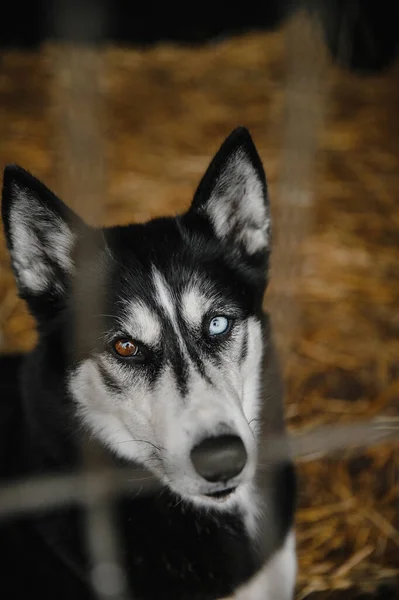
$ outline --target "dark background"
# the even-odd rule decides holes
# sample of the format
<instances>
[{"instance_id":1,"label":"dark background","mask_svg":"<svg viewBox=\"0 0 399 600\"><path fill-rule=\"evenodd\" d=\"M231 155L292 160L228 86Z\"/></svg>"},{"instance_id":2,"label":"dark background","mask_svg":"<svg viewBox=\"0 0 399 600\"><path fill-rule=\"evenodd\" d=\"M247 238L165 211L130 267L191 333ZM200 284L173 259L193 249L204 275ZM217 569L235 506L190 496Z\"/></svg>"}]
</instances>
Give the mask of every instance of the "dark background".
<instances>
[{"instance_id":1,"label":"dark background","mask_svg":"<svg viewBox=\"0 0 399 600\"><path fill-rule=\"evenodd\" d=\"M314 12L322 24L325 41L335 60L346 68L363 73L378 72L390 66L397 56L398 40L399 1L395 0L248 0L234 4L221 2L181 3L157 2L150 0L138 3L130 0L12 0L3 6L0 24L0 43L2 48L35 48L47 39L65 38L77 41L113 41L127 45L146 46L162 41L170 41L188 44L208 43L252 30L257 31L275 29L295 11L301 8Z\"/></svg>"}]
</instances>

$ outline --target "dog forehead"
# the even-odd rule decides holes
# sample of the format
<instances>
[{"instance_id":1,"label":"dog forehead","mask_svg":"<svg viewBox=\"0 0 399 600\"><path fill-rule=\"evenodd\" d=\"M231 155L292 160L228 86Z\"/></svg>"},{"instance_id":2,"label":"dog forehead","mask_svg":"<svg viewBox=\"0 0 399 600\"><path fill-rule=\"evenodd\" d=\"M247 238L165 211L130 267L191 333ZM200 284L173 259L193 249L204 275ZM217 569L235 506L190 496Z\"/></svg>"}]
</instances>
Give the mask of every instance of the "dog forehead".
<instances>
[{"instance_id":1,"label":"dog forehead","mask_svg":"<svg viewBox=\"0 0 399 600\"><path fill-rule=\"evenodd\" d=\"M155 345L159 342L167 324L169 333L173 330L179 337L183 336L182 326L184 322L190 329L198 329L208 311L213 307L218 306L220 302L213 286L197 273L190 272L184 277L168 277L160 269L152 265L136 290L131 287L124 290L117 305L119 309L119 320L123 329L149 345Z\"/></svg>"},{"instance_id":2,"label":"dog forehead","mask_svg":"<svg viewBox=\"0 0 399 600\"><path fill-rule=\"evenodd\" d=\"M212 309L222 310L228 304L240 304L239 292L232 293L231 286L232 277L228 276L225 264L220 264L216 258L210 264L208 255L203 256L201 252L193 252L186 240L180 239L178 244L164 247L164 242L169 239L170 228L174 238L177 232L166 223L164 227L157 229L158 240L148 223L136 230L135 226L118 231L117 237L112 237L111 254L115 254L115 260L111 261L109 266L113 277L112 289L108 289L110 300L109 313L119 312L122 304L128 331L139 331L142 341L144 332L149 343L153 343L164 331L166 323L173 326L175 333L181 333L183 323L192 328L198 329L205 315ZM149 235L143 235L147 230Z\"/></svg>"},{"instance_id":3,"label":"dog forehead","mask_svg":"<svg viewBox=\"0 0 399 600\"><path fill-rule=\"evenodd\" d=\"M189 271L174 284L174 281L169 278L167 279L156 267L152 267L152 277L155 294L154 299L160 311L175 325L179 320L183 320L188 325L197 328L201 322L204 316L210 309L214 305L220 304L220 294L217 293L214 283L198 270Z\"/></svg>"}]
</instances>

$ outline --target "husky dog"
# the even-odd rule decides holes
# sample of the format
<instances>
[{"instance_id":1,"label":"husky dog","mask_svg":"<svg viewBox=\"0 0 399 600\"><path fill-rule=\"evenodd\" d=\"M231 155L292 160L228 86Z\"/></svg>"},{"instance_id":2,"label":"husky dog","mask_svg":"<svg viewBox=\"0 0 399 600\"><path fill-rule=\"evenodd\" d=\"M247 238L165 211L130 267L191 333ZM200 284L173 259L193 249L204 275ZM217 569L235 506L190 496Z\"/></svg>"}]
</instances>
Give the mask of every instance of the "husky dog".
<instances>
[{"instance_id":1,"label":"husky dog","mask_svg":"<svg viewBox=\"0 0 399 600\"><path fill-rule=\"evenodd\" d=\"M177 217L153 219L147 223L95 229L85 223L38 180L17 165L5 168L1 216L19 292L37 321L38 345L27 355L1 357L0 445L0 475L2 483L14 478L79 469L81 442L99 444L115 464L141 465L154 474L162 487L148 495L125 494L112 507L131 599L146 600L216 600L229 597L245 600L291 600L293 593L296 568L293 520L295 501L295 473L290 459L266 462L264 445L271 436L284 434L282 388L268 318L261 309L268 276L271 234L268 192L262 164L248 130L239 127L226 139L203 177L187 212ZM0 522L1 596L4 600L37 597L43 600L87 600L95 597L90 583L91 566L84 535L84 508L41 509L40 513Z\"/></svg>"}]
</instances>

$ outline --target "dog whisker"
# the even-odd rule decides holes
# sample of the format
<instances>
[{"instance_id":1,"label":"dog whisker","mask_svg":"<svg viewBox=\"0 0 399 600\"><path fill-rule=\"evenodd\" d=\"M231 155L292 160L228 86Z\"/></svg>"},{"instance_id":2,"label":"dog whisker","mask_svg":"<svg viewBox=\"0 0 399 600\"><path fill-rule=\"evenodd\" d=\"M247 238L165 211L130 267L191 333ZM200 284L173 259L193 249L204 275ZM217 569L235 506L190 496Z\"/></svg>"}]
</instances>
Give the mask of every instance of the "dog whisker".
<instances>
[{"instance_id":1,"label":"dog whisker","mask_svg":"<svg viewBox=\"0 0 399 600\"><path fill-rule=\"evenodd\" d=\"M157 445L150 441L146 440L132 438L130 439L124 440L116 442L113 443L118 444L122 444L134 442L145 443L150 445L160 452L165 451L165 448L162 447Z\"/></svg>"},{"instance_id":2,"label":"dog whisker","mask_svg":"<svg viewBox=\"0 0 399 600\"><path fill-rule=\"evenodd\" d=\"M133 477L128 479L129 482L133 483L143 481L148 481L154 479L154 477L150 475L149 476L143 477Z\"/></svg>"}]
</instances>

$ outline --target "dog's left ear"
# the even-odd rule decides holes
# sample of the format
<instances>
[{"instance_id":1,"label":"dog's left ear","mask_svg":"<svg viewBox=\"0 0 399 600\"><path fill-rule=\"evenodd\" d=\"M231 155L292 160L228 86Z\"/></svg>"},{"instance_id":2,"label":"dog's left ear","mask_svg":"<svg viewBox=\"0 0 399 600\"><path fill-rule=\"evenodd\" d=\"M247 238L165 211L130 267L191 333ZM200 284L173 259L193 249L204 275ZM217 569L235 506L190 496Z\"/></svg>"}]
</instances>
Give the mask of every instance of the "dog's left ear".
<instances>
[{"instance_id":1,"label":"dog's left ear","mask_svg":"<svg viewBox=\"0 0 399 600\"><path fill-rule=\"evenodd\" d=\"M86 227L82 220L42 183L25 170L15 165L11 165L5 168L3 184L2 205L2 215L7 244L9 249L20 295L30 303L44 297L54 302L65 295L74 267L72 253L78 232Z\"/></svg>"},{"instance_id":2,"label":"dog's left ear","mask_svg":"<svg viewBox=\"0 0 399 600\"><path fill-rule=\"evenodd\" d=\"M262 163L248 130L242 127L233 131L223 144L215 156L200 183L188 215L199 214L209 222L215 235L232 249L238 249L244 254L250 257L267 253L270 247L271 224L266 180Z\"/></svg>"}]
</instances>

